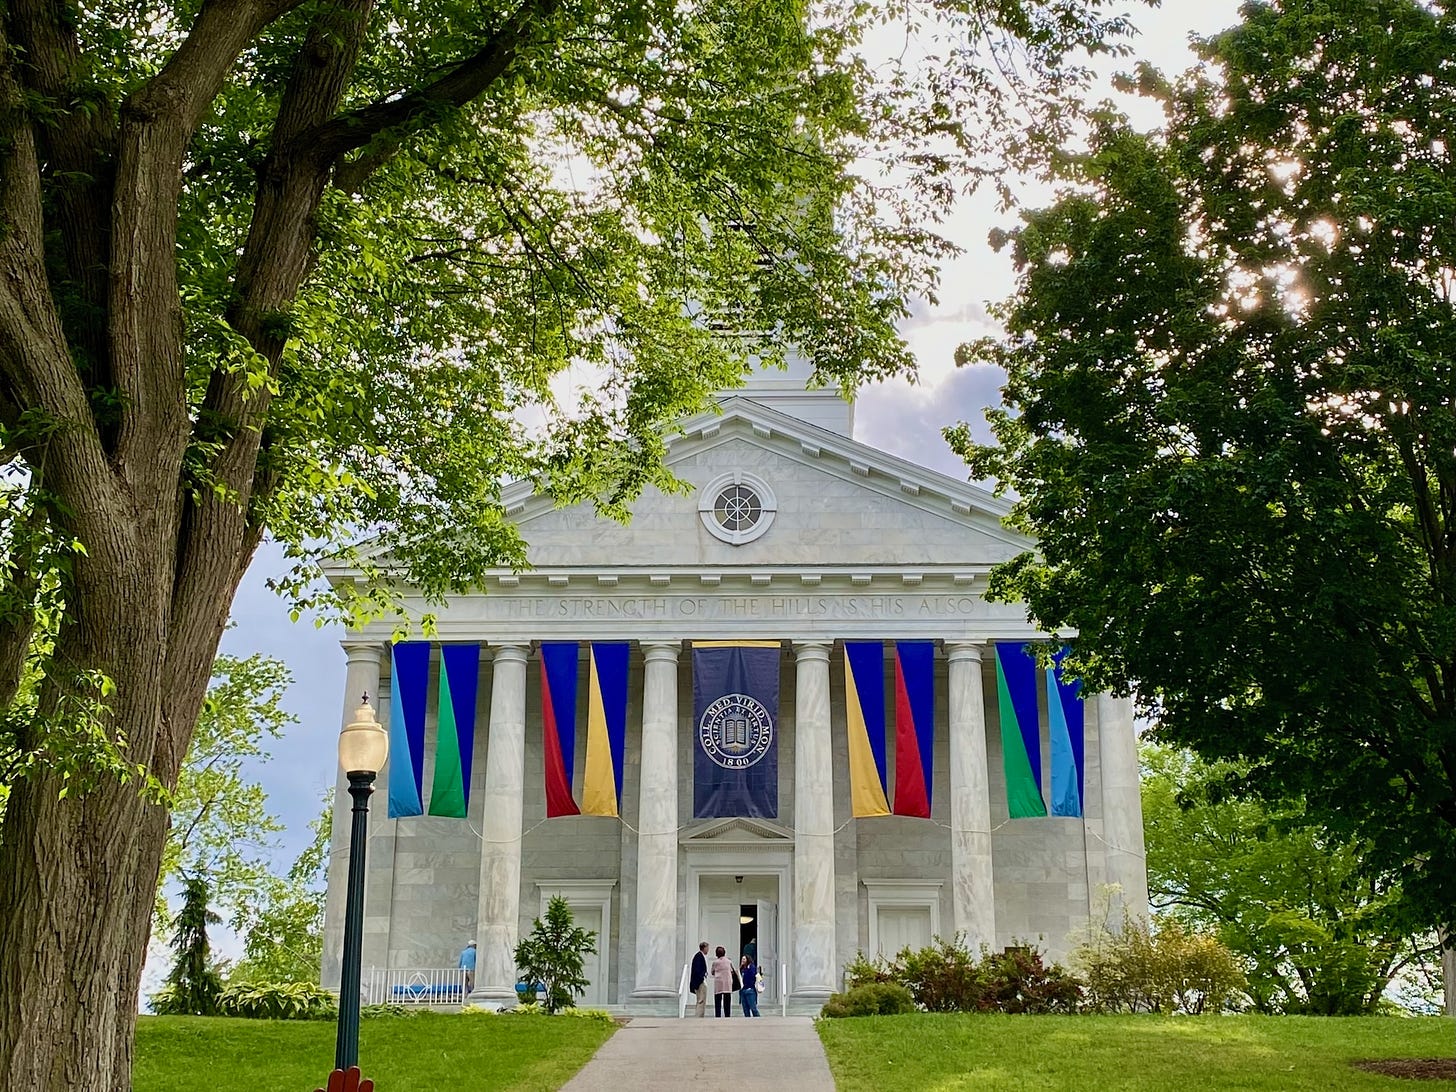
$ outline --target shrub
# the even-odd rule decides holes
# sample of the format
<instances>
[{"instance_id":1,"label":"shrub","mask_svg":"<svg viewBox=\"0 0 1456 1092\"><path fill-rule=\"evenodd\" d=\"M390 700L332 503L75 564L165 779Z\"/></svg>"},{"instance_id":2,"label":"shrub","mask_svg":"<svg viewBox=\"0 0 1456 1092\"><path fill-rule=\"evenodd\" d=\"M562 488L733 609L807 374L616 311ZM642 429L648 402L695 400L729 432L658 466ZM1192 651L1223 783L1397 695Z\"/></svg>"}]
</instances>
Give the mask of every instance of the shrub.
<instances>
[{"instance_id":1,"label":"shrub","mask_svg":"<svg viewBox=\"0 0 1456 1092\"><path fill-rule=\"evenodd\" d=\"M863 951L859 951L853 961L846 966L845 971L846 989L869 984L895 981L894 967L880 956L870 960Z\"/></svg>"},{"instance_id":2,"label":"shrub","mask_svg":"<svg viewBox=\"0 0 1456 1092\"><path fill-rule=\"evenodd\" d=\"M1232 952L1211 935L1192 932L1176 921L1166 920L1153 933L1143 921L1125 921L1116 931L1100 926L1077 949L1074 957L1086 982L1090 1008L1100 1012L1139 1012L1200 1014L1234 1009L1247 983L1243 971Z\"/></svg>"},{"instance_id":3,"label":"shrub","mask_svg":"<svg viewBox=\"0 0 1456 1092\"><path fill-rule=\"evenodd\" d=\"M958 943L936 938L932 944L917 951L907 948L901 951L891 967L894 979L906 986L919 1006L930 1012L983 1011L982 998L983 989L975 959L969 951Z\"/></svg>"},{"instance_id":4,"label":"shrub","mask_svg":"<svg viewBox=\"0 0 1456 1092\"><path fill-rule=\"evenodd\" d=\"M1070 1014L1079 1011L1084 989L1080 981L1057 964L1047 967L1040 952L1029 946L1015 946L1002 953L983 953L978 975L980 988L979 1010L1018 1014Z\"/></svg>"},{"instance_id":5,"label":"shrub","mask_svg":"<svg viewBox=\"0 0 1456 1092\"><path fill-rule=\"evenodd\" d=\"M616 1019L611 1013L603 1009L583 1008L574 1007L559 1011L556 1015L570 1018L596 1022L612 1026L616 1025Z\"/></svg>"},{"instance_id":6,"label":"shrub","mask_svg":"<svg viewBox=\"0 0 1456 1092\"><path fill-rule=\"evenodd\" d=\"M874 982L850 988L847 992L833 994L824 1006L821 1013L824 1017L835 1018L876 1015L898 1015L916 1011L916 1006L910 991L901 984L893 982Z\"/></svg>"},{"instance_id":7,"label":"shrub","mask_svg":"<svg viewBox=\"0 0 1456 1092\"><path fill-rule=\"evenodd\" d=\"M361 1007L360 1014L362 1018L404 1018L417 1016L423 1010L417 1006L408 1006L396 1003L380 1003ZM464 1011L470 1010L471 1006L465 1006Z\"/></svg>"},{"instance_id":8,"label":"shrub","mask_svg":"<svg viewBox=\"0 0 1456 1092\"><path fill-rule=\"evenodd\" d=\"M545 918L536 918L531 935L520 941L515 950L515 960L522 979L527 982L545 984L545 1003L549 1013L574 1006L576 997L590 984L584 976L584 956L596 952L596 933L575 927L570 907L564 898L555 895L548 903Z\"/></svg>"},{"instance_id":9,"label":"shrub","mask_svg":"<svg viewBox=\"0 0 1456 1092\"><path fill-rule=\"evenodd\" d=\"M274 983L240 982L228 985L219 996L220 1015L258 1019L311 1020L336 1019L338 1013L337 1002L334 996L320 986L306 982Z\"/></svg>"},{"instance_id":10,"label":"shrub","mask_svg":"<svg viewBox=\"0 0 1456 1092\"><path fill-rule=\"evenodd\" d=\"M904 949L891 961L869 959L861 953L844 971L850 991L876 984L895 983L907 989L917 1006L931 1012L1069 1013L1078 1011L1082 996L1082 982L1058 965L1047 966L1041 954L1032 946L1020 946L998 954L983 948L978 959L956 938L955 942L939 938L921 950Z\"/></svg>"}]
</instances>

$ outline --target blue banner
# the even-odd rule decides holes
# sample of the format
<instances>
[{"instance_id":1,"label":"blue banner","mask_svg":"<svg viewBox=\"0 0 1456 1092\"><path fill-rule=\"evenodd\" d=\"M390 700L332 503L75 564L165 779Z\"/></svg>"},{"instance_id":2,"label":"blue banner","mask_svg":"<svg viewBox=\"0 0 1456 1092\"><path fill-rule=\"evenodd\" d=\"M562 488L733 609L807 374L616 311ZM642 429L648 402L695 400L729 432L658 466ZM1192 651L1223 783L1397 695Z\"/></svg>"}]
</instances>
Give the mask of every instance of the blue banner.
<instances>
[{"instance_id":1,"label":"blue banner","mask_svg":"<svg viewBox=\"0 0 1456 1092\"><path fill-rule=\"evenodd\" d=\"M693 645L694 735L694 818L711 818L737 816L763 818L778 817L777 749L780 649L779 642L698 642Z\"/></svg>"},{"instance_id":2,"label":"blue banner","mask_svg":"<svg viewBox=\"0 0 1456 1092\"><path fill-rule=\"evenodd\" d=\"M390 743L388 766L388 817L392 819L423 814L422 789L425 725L430 657L430 642L398 642L393 647L393 676L391 690Z\"/></svg>"}]
</instances>

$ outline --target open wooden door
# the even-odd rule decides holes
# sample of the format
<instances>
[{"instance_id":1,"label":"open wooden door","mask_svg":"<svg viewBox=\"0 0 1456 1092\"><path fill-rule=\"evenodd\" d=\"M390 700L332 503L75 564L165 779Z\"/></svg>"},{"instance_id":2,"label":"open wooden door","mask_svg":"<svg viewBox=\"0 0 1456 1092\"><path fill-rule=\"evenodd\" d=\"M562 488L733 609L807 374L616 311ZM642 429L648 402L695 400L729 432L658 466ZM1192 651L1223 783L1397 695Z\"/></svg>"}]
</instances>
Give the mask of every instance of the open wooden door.
<instances>
[{"instance_id":1,"label":"open wooden door","mask_svg":"<svg viewBox=\"0 0 1456 1092\"><path fill-rule=\"evenodd\" d=\"M776 904L766 900L756 900L758 965L760 972L759 1000L763 1001L776 998L778 989L778 925Z\"/></svg>"}]
</instances>

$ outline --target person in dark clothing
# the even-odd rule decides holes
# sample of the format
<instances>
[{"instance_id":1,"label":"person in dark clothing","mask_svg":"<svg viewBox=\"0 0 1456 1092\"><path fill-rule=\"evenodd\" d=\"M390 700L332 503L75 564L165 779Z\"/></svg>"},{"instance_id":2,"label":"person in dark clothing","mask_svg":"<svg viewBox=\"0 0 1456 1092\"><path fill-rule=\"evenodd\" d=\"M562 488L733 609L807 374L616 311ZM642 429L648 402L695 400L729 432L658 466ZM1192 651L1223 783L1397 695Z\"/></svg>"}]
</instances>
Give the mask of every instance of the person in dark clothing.
<instances>
[{"instance_id":1,"label":"person in dark clothing","mask_svg":"<svg viewBox=\"0 0 1456 1092\"><path fill-rule=\"evenodd\" d=\"M741 981L740 998L744 1017L760 1017L757 1004L758 970L754 960L746 953L741 959Z\"/></svg>"},{"instance_id":2,"label":"person in dark clothing","mask_svg":"<svg viewBox=\"0 0 1456 1092\"><path fill-rule=\"evenodd\" d=\"M689 989L696 997L696 1015L701 1018L706 1016L707 985L708 971L707 954L709 946L707 942L703 940L691 963Z\"/></svg>"}]
</instances>

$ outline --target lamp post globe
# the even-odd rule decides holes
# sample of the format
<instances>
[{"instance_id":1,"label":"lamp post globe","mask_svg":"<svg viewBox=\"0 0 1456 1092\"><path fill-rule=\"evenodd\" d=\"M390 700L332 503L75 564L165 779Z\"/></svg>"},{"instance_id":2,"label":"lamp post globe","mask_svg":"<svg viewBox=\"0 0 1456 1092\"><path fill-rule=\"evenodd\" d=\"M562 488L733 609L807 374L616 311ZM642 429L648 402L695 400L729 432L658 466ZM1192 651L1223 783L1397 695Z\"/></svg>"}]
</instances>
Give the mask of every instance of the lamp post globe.
<instances>
[{"instance_id":1,"label":"lamp post globe","mask_svg":"<svg viewBox=\"0 0 1456 1092\"><path fill-rule=\"evenodd\" d=\"M360 774L377 775L388 757L389 736L376 717L366 692L352 719L341 731L338 743L338 753L341 768L346 775Z\"/></svg>"},{"instance_id":2,"label":"lamp post globe","mask_svg":"<svg viewBox=\"0 0 1456 1092\"><path fill-rule=\"evenodd\" d=\"M360 991L364 876L367 842L368 800L373 791L373 782L388 757L388 735L376 717L366 692L352 719L340 732L338 750L340 765L349 782L349 792L353 801L349 848L346 911L342 956L335 1068L344 1071L357 1064L360 1009Z\"/></svg>"}]
</instances>

